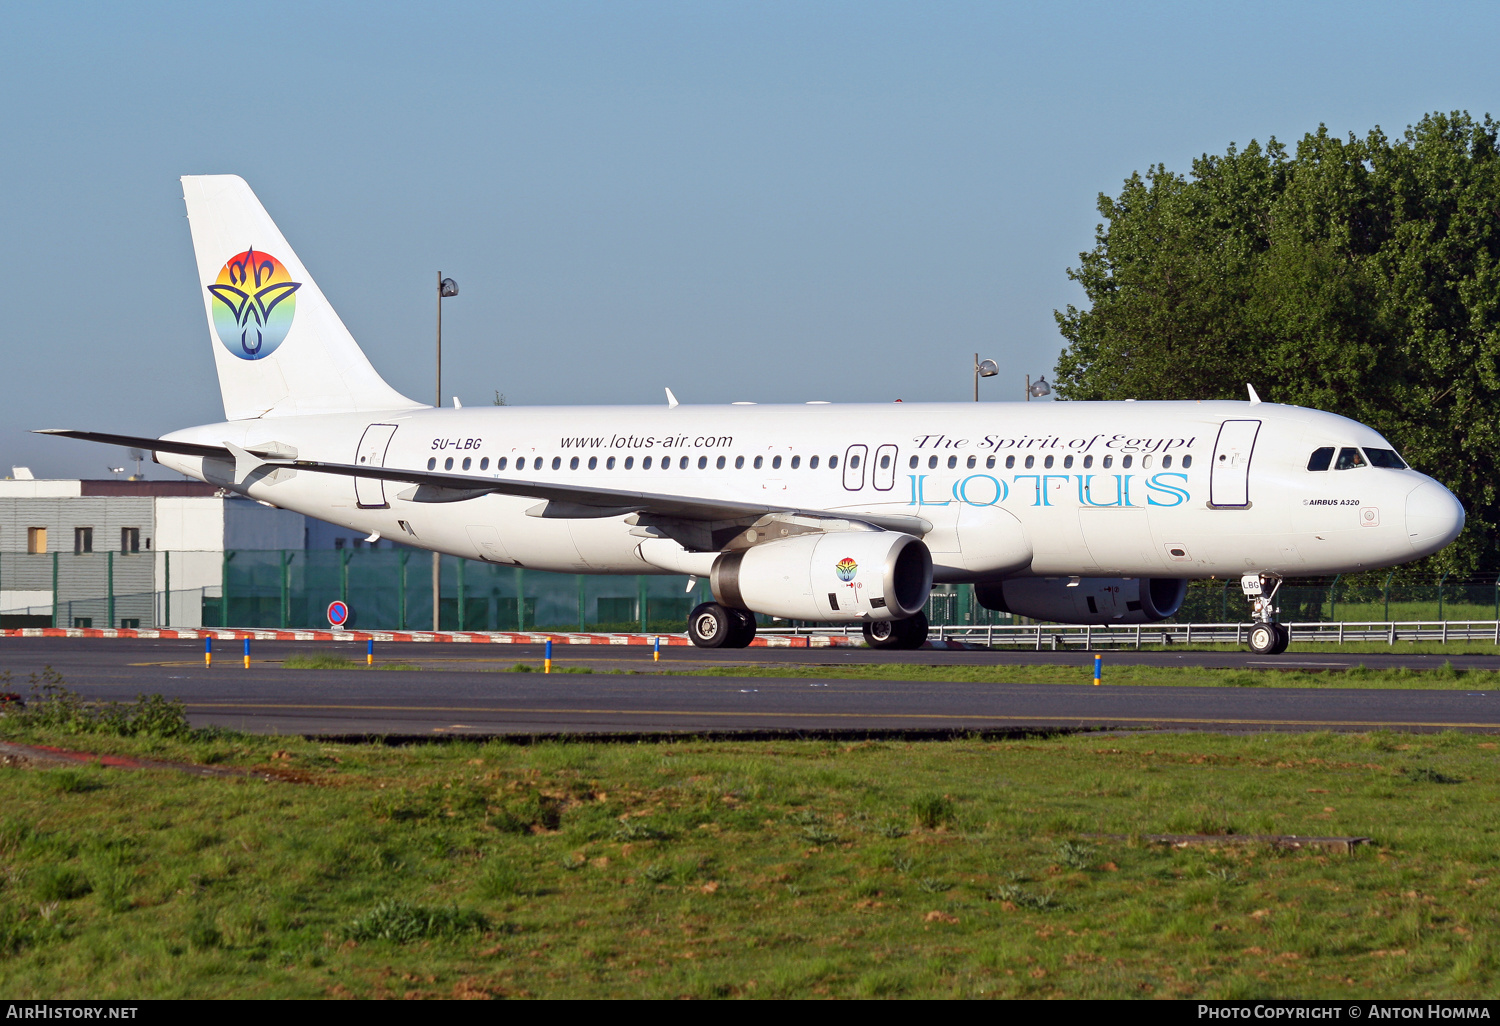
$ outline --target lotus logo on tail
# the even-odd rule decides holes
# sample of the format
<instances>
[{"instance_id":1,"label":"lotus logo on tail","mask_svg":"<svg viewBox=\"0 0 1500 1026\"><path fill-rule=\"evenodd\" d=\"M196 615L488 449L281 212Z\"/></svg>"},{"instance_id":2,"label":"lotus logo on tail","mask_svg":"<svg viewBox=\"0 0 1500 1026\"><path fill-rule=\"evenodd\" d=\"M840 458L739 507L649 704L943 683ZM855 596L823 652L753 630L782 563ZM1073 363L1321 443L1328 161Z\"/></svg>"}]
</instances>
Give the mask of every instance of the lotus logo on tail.
<instances>
[{"instance_id":1,"label":"lotus logo on tail","mask_svg":"<svg viewBox=\"0 0 1500 1026\"><path fill-rule=\"evenodd\" d=\"M835 565L835 570L839 579L844 582L851 582L857 573L857 563L851 558L845 557Z\"/></svg>"},{"instance_id":2,"label":"lotus logo on tail","mask_svg":"<svg viewBox=\"0 0 1500 1026\"><path fill-rule=\"evenodd\" d=\"M212 318L217 335L225 348L241 359L254 360L269 356L285 339L295 315L295 293L302 285L291 280L286 267L274 256L256 252L253 247L227 260L215 283L206 287L213 297Z\"/></svg>"}]
</instances>

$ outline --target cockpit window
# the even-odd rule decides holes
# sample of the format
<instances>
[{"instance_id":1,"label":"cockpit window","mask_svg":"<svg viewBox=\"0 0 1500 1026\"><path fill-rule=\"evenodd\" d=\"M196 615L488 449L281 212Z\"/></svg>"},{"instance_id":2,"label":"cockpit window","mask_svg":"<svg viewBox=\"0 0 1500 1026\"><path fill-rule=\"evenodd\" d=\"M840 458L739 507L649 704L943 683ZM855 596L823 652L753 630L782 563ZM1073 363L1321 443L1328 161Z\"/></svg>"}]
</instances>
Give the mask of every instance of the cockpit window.
<instances>
[{"instance_id":1,"label":"cockpit window","mask_svg":"<svg viewBox=\"0 0 1500 1026\"><path fill-rule=\"evenodd\" d=\"M1379 449L1366 447L1364 451L1370 464L1375 467L1391 469L1409 469L1408 466L1394 450L1386 449Z\"/></svg>"},{"instance_id":2,"label":"cockpit window","mask_svg":"<svg viewBox=\"0 0 1500 1026\"><path fill-rule=\"evenodd\" d=\"M1334 452L1334 447L1322 447L1315 450L1312 454L1307 465L1307 471L1327 471L1331 464Z\"/></svg>"},{"instance_id":3,"label":"cockpit window","mask_svg":"<svg viewBox=\"0 0 1500 1026\"><path fill-rule=\"evenodd\" d=\"M1336 470L1345 470L1365 466L1366 462L1358 449L1353 447L1345 447L1340 449L1335 467Z\"/></svg>"}]
</instances>

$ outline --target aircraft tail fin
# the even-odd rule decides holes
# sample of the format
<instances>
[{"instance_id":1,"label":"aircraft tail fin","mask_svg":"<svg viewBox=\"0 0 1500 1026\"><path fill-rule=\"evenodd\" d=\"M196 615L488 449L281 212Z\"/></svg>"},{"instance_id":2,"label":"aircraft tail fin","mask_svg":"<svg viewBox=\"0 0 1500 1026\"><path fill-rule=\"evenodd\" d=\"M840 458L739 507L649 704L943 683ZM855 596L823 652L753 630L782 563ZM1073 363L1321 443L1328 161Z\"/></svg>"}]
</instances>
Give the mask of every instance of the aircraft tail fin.
<instances>
[{"instance_id":1,"label":"aircraft tail fin","mask_svg":"<svg viewBox=\"0 0 1500 1026\"><path fill-rule=\"evenodd\" d=\"M396 392L380 377L245 181L236 175L183 176L182 183L226 417L230 420L302 414L408 409L422 405Z\"/></svg>"}]
</instances>

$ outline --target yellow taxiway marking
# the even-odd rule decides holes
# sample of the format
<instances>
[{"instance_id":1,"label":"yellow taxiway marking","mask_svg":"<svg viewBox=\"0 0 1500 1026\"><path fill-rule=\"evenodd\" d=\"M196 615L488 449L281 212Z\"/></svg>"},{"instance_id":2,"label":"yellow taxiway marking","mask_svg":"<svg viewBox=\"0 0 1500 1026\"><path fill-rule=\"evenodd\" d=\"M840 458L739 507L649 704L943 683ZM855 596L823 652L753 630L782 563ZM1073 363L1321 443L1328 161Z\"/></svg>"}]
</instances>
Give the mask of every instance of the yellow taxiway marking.
<instances>
[{"instance_id":1,"label":"yellow taxiway marking","mask_svg":"<svg viewBox=\"0 0 1500 1026\"><path fill-rule=\"evenodd\" d=\"M1063 721L1162 724L1197 724L1263 726L1414 727L1500 730L1500 722L1359 721L1323 719L1267 719L1160 717L1087 716L1060 714L1043 714L1027 716L984 714L912 714L723 711L713 710L641 710L633 709L413 706L257 703L186 703L188 710L228 709L242 710L337 711L580 715L750 718L748 717L846 719L1016 722Z\"/></svg>"}]
</instances>

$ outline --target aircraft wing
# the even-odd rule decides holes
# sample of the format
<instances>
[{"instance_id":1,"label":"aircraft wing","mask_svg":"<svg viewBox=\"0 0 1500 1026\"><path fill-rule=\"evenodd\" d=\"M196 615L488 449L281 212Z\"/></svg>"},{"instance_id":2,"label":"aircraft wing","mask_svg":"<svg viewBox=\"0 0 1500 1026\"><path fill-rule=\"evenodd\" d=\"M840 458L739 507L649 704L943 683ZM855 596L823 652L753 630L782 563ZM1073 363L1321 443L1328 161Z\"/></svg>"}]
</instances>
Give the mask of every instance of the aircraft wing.
<instances>
[{"instance_id":1,"label":"aircraft wing","mask_svg":"<svg viewBox=\"0 0 1500 1026\"><path fill-rule=\"evenodd\" d=\"M731 521L777 513L860 521L884 529L925 536L933 526L920 517L809 510L768 504L606 488L515 478L497 478L379 466L344 464L288 457L279 445L247 450L226 442L223 446L105 433L58 429L45 429L34 432L141 449L224 460L237 464L236 479L243 481L258 468L282 468L416 485L397 497L418 502L447 502L468 500L488 493L545 499L545 506L528 511L529 515L565 519L604 518L641 512L694 521Z\"/></svg>"}]
</instances>

